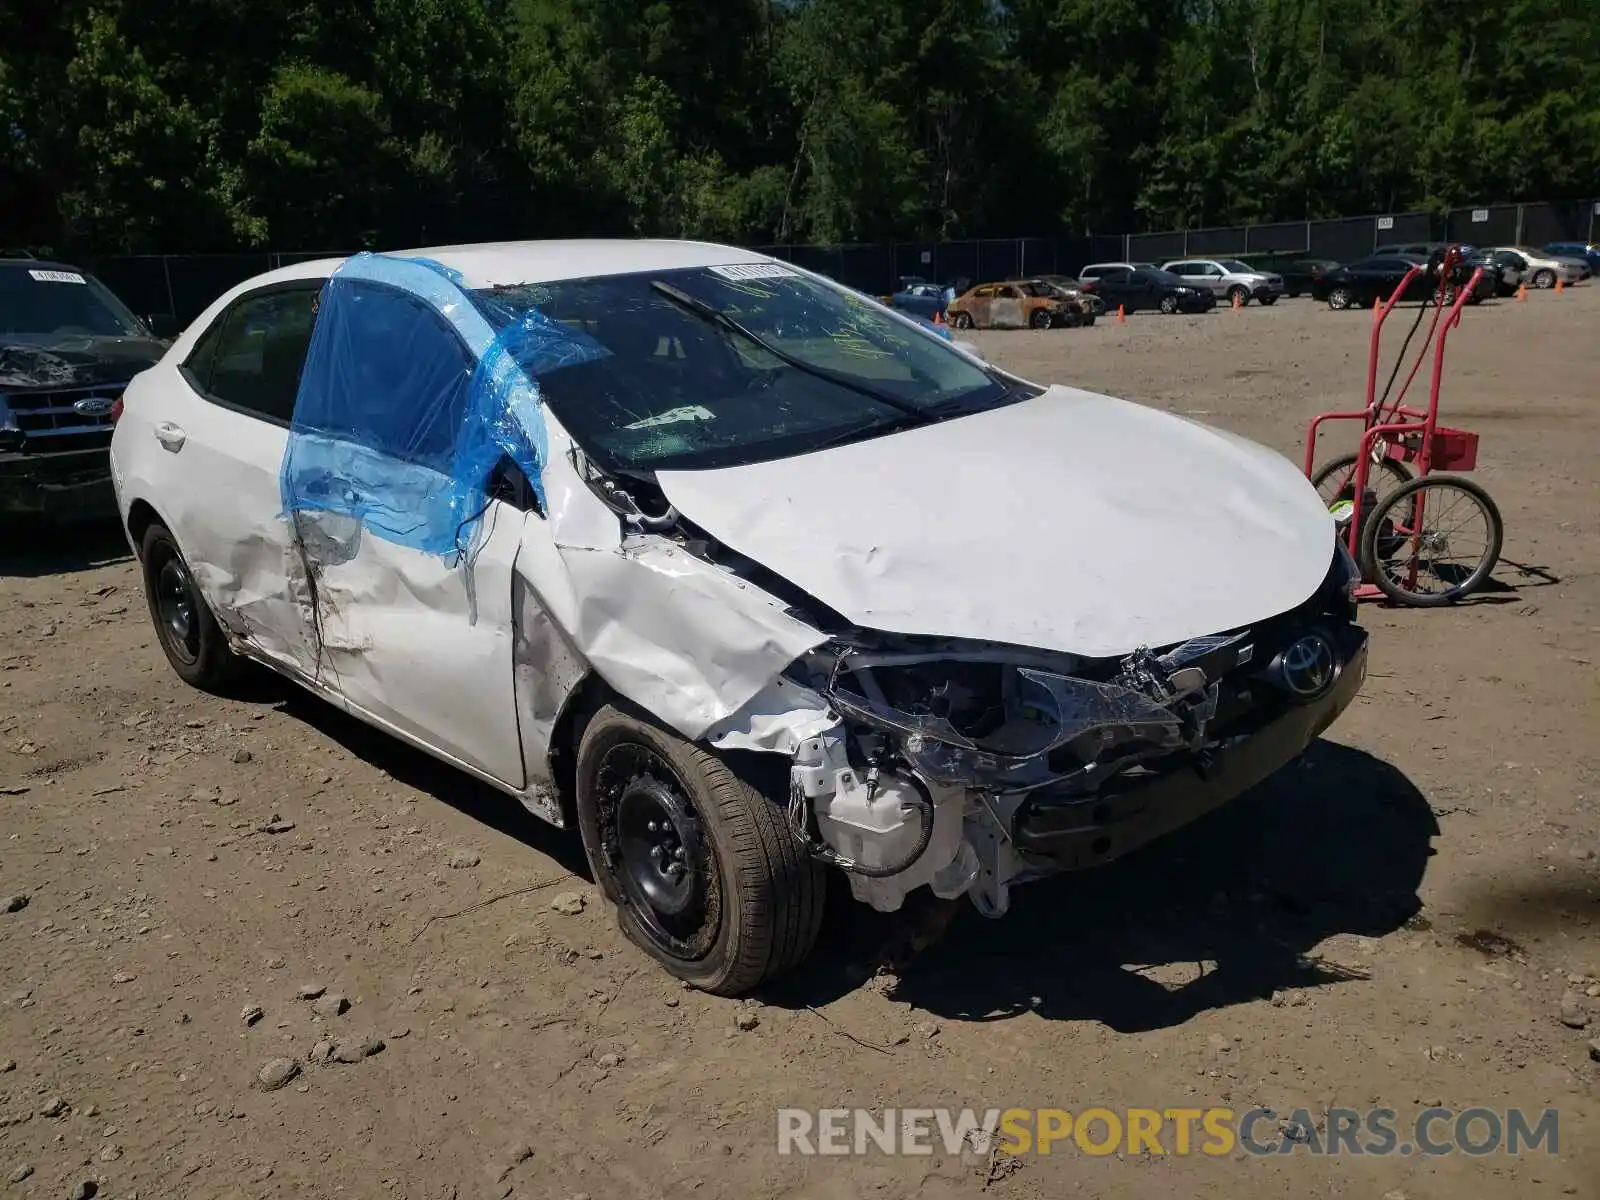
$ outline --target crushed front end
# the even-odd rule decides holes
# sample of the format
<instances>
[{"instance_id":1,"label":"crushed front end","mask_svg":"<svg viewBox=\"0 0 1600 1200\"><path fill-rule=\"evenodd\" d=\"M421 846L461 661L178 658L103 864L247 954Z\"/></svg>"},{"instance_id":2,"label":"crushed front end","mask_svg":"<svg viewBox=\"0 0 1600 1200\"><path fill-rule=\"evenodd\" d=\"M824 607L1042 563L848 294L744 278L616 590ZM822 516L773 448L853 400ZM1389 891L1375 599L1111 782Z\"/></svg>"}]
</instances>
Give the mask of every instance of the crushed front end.
<instances>
[{"instance_id":1,"label":"crushed front end","mask_svg":"<svg viewBox=\"0 0 1600 1200\"><path fill-rule=\"evenodd\" d=\"M1354 620L1355 567L1341 545L1317 594L1293 610L1241 628L1111 660L1086 660L1001 646L851 634L807 655L793 680L823 698L837 721L800 741L790 773L789 817L797 833L819 857L847 871L855 897L885 912L899 908L908 892L924 884L945 899L967 893L986 916L1005 913L1012 884L1108 862L1236 797L1298 757L1350 704L1366 676L1367 637Z\"/></svg>"}]
</instances>

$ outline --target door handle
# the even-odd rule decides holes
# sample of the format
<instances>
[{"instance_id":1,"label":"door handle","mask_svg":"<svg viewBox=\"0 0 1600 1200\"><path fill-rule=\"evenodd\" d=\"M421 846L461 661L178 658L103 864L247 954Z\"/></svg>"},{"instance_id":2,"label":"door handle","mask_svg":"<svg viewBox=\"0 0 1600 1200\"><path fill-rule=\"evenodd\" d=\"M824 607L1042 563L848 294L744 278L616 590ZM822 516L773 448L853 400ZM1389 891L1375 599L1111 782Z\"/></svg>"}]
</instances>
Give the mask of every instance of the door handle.
<instances>
[{"instance_id":1,"label":"door handle","mask_svg":"<svg viewBox=\"0 0 1600 1200\"><path fill-rule=\"evenodd\" d=\"M154 436L164 449L174 453L181 450L186 440L186 435L181 427L169 421L165 421L157 424L154 428Z\"/></svg>"}]
</instances>

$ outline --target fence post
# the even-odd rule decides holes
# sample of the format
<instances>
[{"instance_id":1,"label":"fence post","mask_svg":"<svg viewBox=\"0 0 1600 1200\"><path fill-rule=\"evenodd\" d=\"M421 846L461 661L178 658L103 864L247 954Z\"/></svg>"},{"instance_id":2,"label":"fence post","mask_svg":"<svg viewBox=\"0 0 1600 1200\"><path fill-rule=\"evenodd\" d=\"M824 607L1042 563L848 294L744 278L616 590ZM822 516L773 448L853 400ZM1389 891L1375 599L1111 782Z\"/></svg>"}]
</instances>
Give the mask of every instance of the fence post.
<instances>
[{"instance_id":1,"label":"fence post","mask_svg":"<svg viewBox=\"0 0 1600 1200\"><path fill-rule=\"evenodd\" d=\"M1516 212L1515 235L1513 245L1522 245L1524 238L1524 220L1525 206L1519 202Z\"/></svg>"},{"instance_id":2,"label":"fence post","mask_svg":"<svg viewBox=\"0 0 1600 1200\"><path fill-rule=\"evenodd\" d=\"M175 320L178 316L177 308L173 291L169 265L170 259L168 255L161 255L165 284L168 297L169 313Z\"/></svg>"}]
</instances>

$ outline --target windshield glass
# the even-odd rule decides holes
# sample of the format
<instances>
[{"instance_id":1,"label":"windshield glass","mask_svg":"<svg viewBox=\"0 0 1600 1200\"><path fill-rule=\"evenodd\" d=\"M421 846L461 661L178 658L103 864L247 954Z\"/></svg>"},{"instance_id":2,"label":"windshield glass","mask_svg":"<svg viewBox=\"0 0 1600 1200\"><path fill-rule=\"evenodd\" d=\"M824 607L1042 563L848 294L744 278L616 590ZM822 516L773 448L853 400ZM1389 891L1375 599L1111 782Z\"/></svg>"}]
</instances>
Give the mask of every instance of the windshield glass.
<instances>
[{"instance_id":1,"label":"windshield glass","mask_svg":"<svg viewBox=\"0 0 1600 1200\"><path fill-rule=\"evenodd\" d=\"M148 337L148 333L137 319L95 278L70 269L50 267L0 267L0 336L48 344L73 337L92 336Z\"/></svg>"},{"instance_id":2,"label":"windshield glass","mask_svg":"<svg viewBox=\"0 0 1600 1200\"><path fill-rule=\"evenodd\" d=\"M1003 378L973 362L940 338L881 310L862 296L835 289L778 264L747 264L499 287L471 293L480 309L498 331L515 324L533 334L519 338L513 355L536 378L543 399L584 449L612 471L719 467L796 454L893 426L917 424L1018 399Z\"/></svg>"},{"instance_id":3,"label":"windshield glass","mask_svg":"<svg viewBox=\"0 0 1600 1200\"><path fill-rule=\"evenodd\" d=\"M1255 268L1239 260L1231 259L1218 260L1225 271L1232 273L1255 273Z\"/></svg>"},{"instance_id":4,"label":"windshield glass","mask_svg":"<svg viewBox=\"0 0 1600 1200\"><path fill-rule=\"evenodd\" d=\"M1183 280L1175 273L1160 269L1149 268L1146 274L1157 283L1161 285L1170 287L1183 286Z\"/></svg>"}]
</instances>

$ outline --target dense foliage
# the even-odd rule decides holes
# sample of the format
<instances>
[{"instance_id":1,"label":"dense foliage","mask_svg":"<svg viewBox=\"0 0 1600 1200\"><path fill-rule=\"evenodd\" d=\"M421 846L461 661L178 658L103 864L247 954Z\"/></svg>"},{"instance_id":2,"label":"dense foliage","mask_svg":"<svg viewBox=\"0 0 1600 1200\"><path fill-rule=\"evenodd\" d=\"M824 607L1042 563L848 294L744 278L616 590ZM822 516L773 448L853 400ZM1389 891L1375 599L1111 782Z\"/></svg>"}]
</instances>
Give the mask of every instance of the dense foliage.
<instances>
[{"instance_id":1,"label":"dense foliage","mask_svg":"<svg viewBox=\"0 0 1600 1200\"><path fill-rule=\"evenodd\" d=\"M116 251L330 248L583 233L688 235L760 243L1119 231L1387 211L1478 201L1586 197L1600 186L1600 0L761 0L0 0L0 243Z\"/></svg>"}]
</instances>

